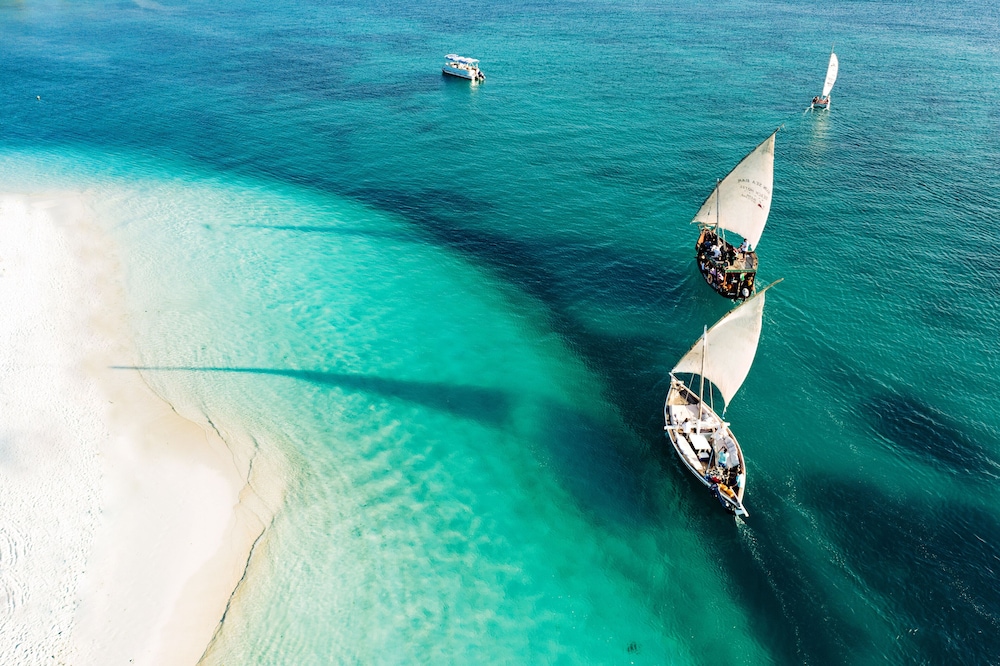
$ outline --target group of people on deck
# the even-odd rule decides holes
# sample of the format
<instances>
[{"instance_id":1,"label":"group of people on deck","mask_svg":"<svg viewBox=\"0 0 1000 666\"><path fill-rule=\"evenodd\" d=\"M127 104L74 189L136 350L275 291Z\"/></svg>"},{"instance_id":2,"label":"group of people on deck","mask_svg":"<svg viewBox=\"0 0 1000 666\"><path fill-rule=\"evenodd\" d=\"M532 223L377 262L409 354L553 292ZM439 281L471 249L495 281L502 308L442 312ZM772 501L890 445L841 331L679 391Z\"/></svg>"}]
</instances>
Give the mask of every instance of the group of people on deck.
<instances>
[{"instance_id":1,"label":"group of people on deck","mask_svg":"<svg viewBox=\"0 0 1000 666\"><path fill-rule=\"evenodd\" d=\"M748 256L754 251L745 239L738 249L720 239L714 231L706 230L703 241L699 246L697 256L700 270L716 291L734 299L746 299L753 293L754 271L746 272L738 270L749 268Z\"/></svg>"}]
</instances>

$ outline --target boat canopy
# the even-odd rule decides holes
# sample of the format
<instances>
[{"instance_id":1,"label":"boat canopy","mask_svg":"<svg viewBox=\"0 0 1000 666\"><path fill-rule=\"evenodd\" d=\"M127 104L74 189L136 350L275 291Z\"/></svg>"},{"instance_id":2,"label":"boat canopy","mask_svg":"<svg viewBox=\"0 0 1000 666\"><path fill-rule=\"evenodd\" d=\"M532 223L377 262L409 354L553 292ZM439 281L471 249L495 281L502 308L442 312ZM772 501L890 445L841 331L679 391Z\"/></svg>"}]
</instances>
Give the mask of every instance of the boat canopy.
<instances>
[{"instance_id":1,"label":"boat canopy","mask_svg":"<svg viewBox=\"0 0 1000 666\"><path fill-rule=\"evenodd\" d=\"M465 57L460 56L455 54L449 54L445 56L446 60L462 64L471 65L477 65L480 61L476 59Z\"/></svg>"},{"instance_id":2,"label":"boat canopy","mask_svg":"<svg viewBox=\"0 0 1000 666\"><path fill-rule=\"evenodd\" d=\"M716 187L705 201L692 221L708 225L715 225L738 234L747 240L751 248L756 249L768 217L772 199L774 152L776 131L740 161Z\"/></svg>"},{"instance_id":3,"label":"boat canopy","mask_svg":"<svg viewBox=\"0 0 1000 666\"><path fill-rule=\"evenodd\" d=\"M765 288L728 313L707 331L680 360L673 369L673 373L689 373L702 376L716 386L727 405L738 391L748 374L756 353L762 326L762 314L765 301Z\"/></svg>"},{"instance_id":4,"label":"boat canopy","mask_svg":"<svg viewBox=\"0 0 1000 666\"><path fill-rule=\"evenodd\" d=\"M831 52L828 68L822 94L822 97L828 97L834 85L838 74L839 62L835 53Z\"/></svg>"}]
</instances>

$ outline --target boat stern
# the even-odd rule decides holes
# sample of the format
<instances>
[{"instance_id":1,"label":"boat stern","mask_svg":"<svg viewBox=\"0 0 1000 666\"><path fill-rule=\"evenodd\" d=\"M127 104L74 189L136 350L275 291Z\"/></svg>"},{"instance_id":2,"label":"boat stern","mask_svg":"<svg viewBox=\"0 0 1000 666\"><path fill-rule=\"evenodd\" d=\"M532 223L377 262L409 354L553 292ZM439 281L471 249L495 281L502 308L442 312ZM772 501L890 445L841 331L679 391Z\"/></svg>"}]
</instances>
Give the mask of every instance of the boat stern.
<instances>
[{"instance_id":1,"label":"boat stern","mask_svg":"<svg viewBox=\"0 0 1000 666\"><path fill-rule=\"evenodd\" d=\"M711 486L712 493L720 502L727 512L738 517L748 517L749 513L745 507L737 494L723 484L716 483Z\"/></svg>"}]
</instances>

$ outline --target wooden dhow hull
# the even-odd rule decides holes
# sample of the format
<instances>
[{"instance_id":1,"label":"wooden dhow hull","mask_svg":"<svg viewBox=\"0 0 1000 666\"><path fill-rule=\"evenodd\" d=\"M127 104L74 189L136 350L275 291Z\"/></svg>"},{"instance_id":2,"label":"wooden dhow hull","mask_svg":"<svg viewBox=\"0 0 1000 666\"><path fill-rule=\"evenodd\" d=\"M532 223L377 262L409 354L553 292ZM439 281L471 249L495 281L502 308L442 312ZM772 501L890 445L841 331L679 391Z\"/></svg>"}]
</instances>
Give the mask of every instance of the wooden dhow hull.
<instances>
[{"instance_id":1,"label":"wooden dhow hull","mask_svg":"<svg viewBox=\"0 0 1000 666\"><path fill-rule=\"evenodd\" d=\"M696 244L696 260L700 273L713 290L724 297L736 301L741 301L753 294L758 261L754 251L743 252L717 236L712 229L707 227L702 229ZM711 247L719 247L718 254L712 251Z\"/></svg>"},{"instance_id":2,"label":"wooden dhow hull","mask_svg":"<svg viewBox=\"0 0 1000 666\"><path fill-rule=\"evenodd\" d=\"M664 407L665 433L682 463L692 475L711 491L729 513L744 517L749 515L743 504L743 499L746 487L746 469L742 451L728 424L680 380L672 376L671 384Z\"/></svg>"}]
</instances>

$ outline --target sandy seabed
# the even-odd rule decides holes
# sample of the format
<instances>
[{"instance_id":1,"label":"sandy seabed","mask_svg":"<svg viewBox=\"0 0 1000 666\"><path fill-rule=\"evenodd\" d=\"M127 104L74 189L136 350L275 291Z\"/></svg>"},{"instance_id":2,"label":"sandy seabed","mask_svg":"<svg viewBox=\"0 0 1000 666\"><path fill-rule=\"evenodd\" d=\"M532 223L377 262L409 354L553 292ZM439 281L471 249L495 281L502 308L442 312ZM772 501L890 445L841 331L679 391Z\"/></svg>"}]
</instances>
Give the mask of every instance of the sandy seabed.
<instances>
[{"instance_id":1,"label":"sandy seabed","mask_svg":"<svg viewBox=\"0 0 1000 666\"><path fill-rule=\"evenodd\" d=\"M251 551L272 515L248 482L249 466L216 432L183 417L149 388L138 371L127 368L138 365L125 309L124 287L113 241L99 227L83 193L56 192L0 195L0 582L0 664L195 664L205 652L245 571Z\"/></svg>"}]
</instances>

